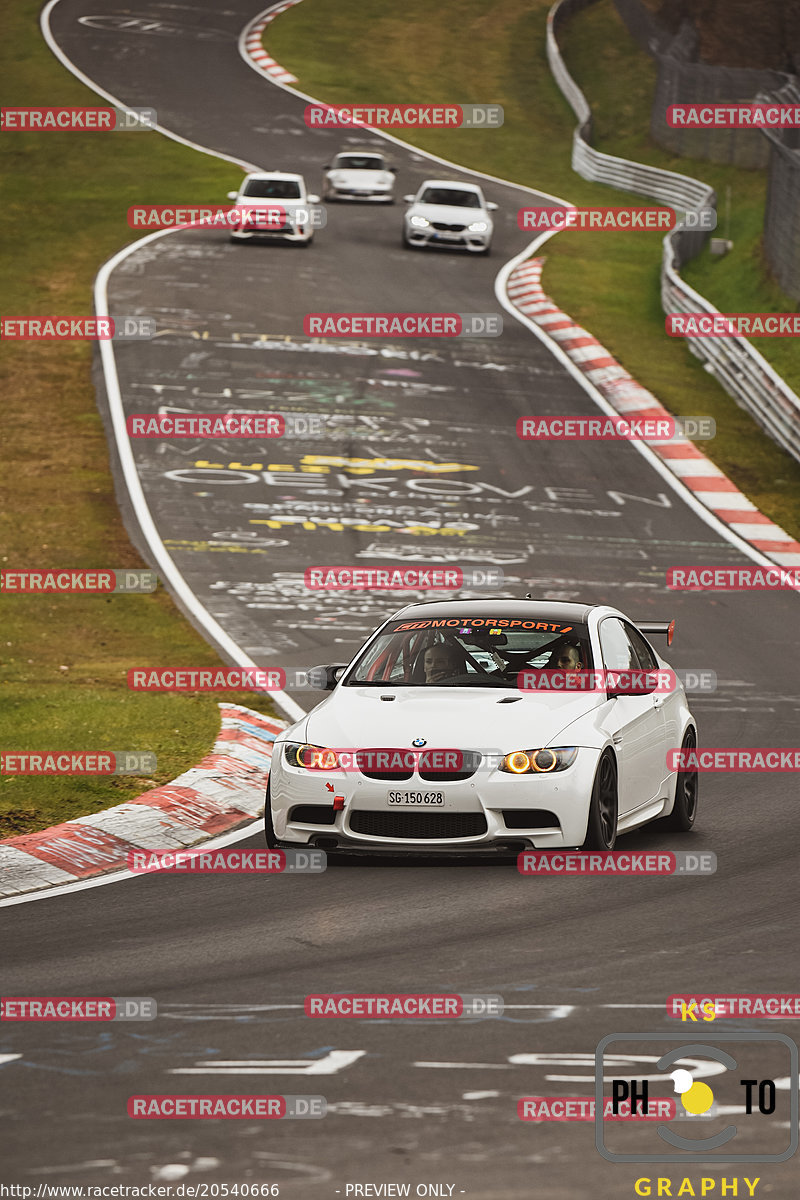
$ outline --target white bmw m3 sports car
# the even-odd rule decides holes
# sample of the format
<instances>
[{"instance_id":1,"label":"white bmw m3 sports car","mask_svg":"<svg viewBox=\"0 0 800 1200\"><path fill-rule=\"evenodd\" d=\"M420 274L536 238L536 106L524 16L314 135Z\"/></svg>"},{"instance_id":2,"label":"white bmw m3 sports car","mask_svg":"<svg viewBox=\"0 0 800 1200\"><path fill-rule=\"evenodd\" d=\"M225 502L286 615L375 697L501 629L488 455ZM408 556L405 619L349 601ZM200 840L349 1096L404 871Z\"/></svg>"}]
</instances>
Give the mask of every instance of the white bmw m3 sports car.
<instances>
[{"instance_id":1,"label":"white bmw m3 sports car","mask_svg":"<svg viewBox=\"0 0 800 1200\"><path fill-rule=\"evenodd\" d=\"M662 817L671 830L689 831L695 820L698 790L697 771L669 769L668 752L697 746L696 726L681 683L652 646L647 634L672 635L673 623L635 624L615 608L536 600L484 599L427 602L404 607L376 630L350 664L315 668L329 696L276 739L266 798L265 833L270 848L311 846L329 850L431 853L491 851L509 854L532 848L613 849L617 835Z\"/></svg>"}]
</instances>

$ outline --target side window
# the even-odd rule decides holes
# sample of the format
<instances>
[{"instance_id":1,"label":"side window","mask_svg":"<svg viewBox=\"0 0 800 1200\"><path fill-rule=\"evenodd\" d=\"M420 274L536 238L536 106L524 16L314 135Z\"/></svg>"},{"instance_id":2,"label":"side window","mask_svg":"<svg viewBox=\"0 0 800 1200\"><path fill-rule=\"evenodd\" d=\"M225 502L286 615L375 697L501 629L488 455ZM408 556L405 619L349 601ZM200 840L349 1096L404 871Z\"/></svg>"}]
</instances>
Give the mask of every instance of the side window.
<instances>
[{"instance_id":1,"label":"side window","mask_svg":"<svg viewBox=\"0 0 800 1200\"><path fill-rule=\"evenodd\" d=\"M658 663L651 648L642 635L636 628L625 622L625 629L638 657L640 666L645 670L658 670Z\"/></svg>"},{"instance_id":2,"label":"side window","mask_svg":"<svg viewBox=\"0 0 800 1200\"><path fill-rule=\"evenodd\" d=\"M599 632L601 649L603 655L604 665L607 670L639 670L640 666L636 652L629 638L623 623L617 618L609 617L602 621Z\"/></svg>"}]
</instances>

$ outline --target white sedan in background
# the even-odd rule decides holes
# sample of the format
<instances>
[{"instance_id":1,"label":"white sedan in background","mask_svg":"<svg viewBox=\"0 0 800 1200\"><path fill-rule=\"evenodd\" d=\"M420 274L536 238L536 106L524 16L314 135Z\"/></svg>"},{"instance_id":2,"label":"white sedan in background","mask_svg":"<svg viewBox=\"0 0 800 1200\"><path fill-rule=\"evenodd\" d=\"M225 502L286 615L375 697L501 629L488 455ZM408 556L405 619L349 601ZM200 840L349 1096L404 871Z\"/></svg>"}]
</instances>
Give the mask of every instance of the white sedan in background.
<instances>
[{"instance_id":1,"label":"white sedan in background","mask_svg":"<svg viewBox=\"0 0 800 1200\"><path fill-rule=\"evenodd\" d=\"M403 200L410 205L404 216L403 243L407 248L431 246L460 247L474 253L489 254L494 225L490 213L497 210L497 204L486 201L480 187L474 184L432 179L424 181L416 195L406 195Z\"/></svg>"},{"instance_id":2,"label":"white sedan in background","mask_svg":"<svg viewBox=\"0 0 800 1200\"><path fill-rule=\"evenodd\" d=\"M689 831L697 811L698 778L690 757L671 767L668 750L692 751L697 745L696 726L682 684L652 647L646 633L672 634L672 626L662 623L635 624L614 607L543 601L482 599L414 604L393 615L370 637L351 664L314 668L321 686L333 694L276 738L266 797L265 832L268 845L356 851L502 852L582 846L594 850L612 850L617 836L661 817L674 830ZM621 682L625 673L638 680L635 692ZM581 674L591 687L574 689Z\"/></svg>"},{"instance_id":3,"label":"white sedan in background","mask_svg":"<svg viewBox=\"0 0 800 1200\"><path fill-rule=\"evenodd\" d=\"M228 192L227 198L235 202L237 207L266 210L272 209L280 214L280 222L252 220L245 220L239 228L232 231L230 236L233 241L247 241L258 239L286 241L306 246L313 242L313 215L312 206L319 203L319 196L307 192L303 175L274 171L247 174L238 191Z\"/></svg>"},{"instance_id":4,"label":"white sedan in background","mask_svg":"<svg viewBox=\"0 0 800 1200\"><path fill-rule=\"evenodd\" d=\"M389 166L383 154L374 152L348 152L340 152L325 169L323 196L325 200L337 199L389 203L393 203L396 168Z\"/></svg>"}]
</instances>

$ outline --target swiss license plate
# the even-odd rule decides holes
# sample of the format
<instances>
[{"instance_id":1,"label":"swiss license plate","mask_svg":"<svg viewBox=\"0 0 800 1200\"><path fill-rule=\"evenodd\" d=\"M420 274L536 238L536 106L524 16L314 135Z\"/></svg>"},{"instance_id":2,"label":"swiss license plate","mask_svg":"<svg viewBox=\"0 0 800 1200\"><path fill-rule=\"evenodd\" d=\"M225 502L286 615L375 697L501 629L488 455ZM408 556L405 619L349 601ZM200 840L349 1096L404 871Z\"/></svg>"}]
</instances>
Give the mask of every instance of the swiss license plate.
<instances>
[{"instance_id":1,"label":"swiss license plate","mask_svg":"<svg viewBox=\"0 0 800 1200\"><path fill-rule=\"evenodd\" d=\"M453 232L446 232L442 233L438 233L434 235L434 240L457 240L461 238L461 234Z\"/></svg>"},{"instance_id":2,"label":"swiss license plate","mask_svg":"<svg viewBox=\"0 0 800 1200\"><path fill-rule=\"evenodd\" d=\"M397 791L388 791L388 801L389 805L428 807L443 807L445 803L445 794L440 791L417 791L413 792Z\"/></svg>"}]
</instances>

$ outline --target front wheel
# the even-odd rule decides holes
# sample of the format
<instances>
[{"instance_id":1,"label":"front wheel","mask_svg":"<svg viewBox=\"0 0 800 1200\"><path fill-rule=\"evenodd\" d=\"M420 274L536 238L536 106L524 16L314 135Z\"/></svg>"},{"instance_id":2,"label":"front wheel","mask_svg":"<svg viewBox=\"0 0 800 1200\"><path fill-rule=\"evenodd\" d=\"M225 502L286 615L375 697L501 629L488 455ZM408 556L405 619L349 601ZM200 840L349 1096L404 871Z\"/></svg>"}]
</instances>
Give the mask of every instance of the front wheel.
<instances>
[{"instance_id":1,"label":"front wheel","mask_svg":"<svg viewBox=\"0 0 800 1200\"><path fill-rule=\"evenodd\" d=\"M608 851L613 850L616 840L618 806L617 787L617 772L615 759L610 751L605 751L601 757L596 772L591 795L586 839L581 849Z\"/></svg>"},{"instance_id":2,"label":"front wheel","mask_svg":"<svg viewBox=\"0 0 800 1200\"><path fill-rule=\"evenodd\" d=\"M673 810L664 820L665 827L673 831L687 832L692 829L696 818L698 799L698 773L696 768L679 771L677 776L675 798ZM684 736L681 751L694 751L696 747L696 736L693 729L688 729Z\"/></svg>"}]
</instances>

